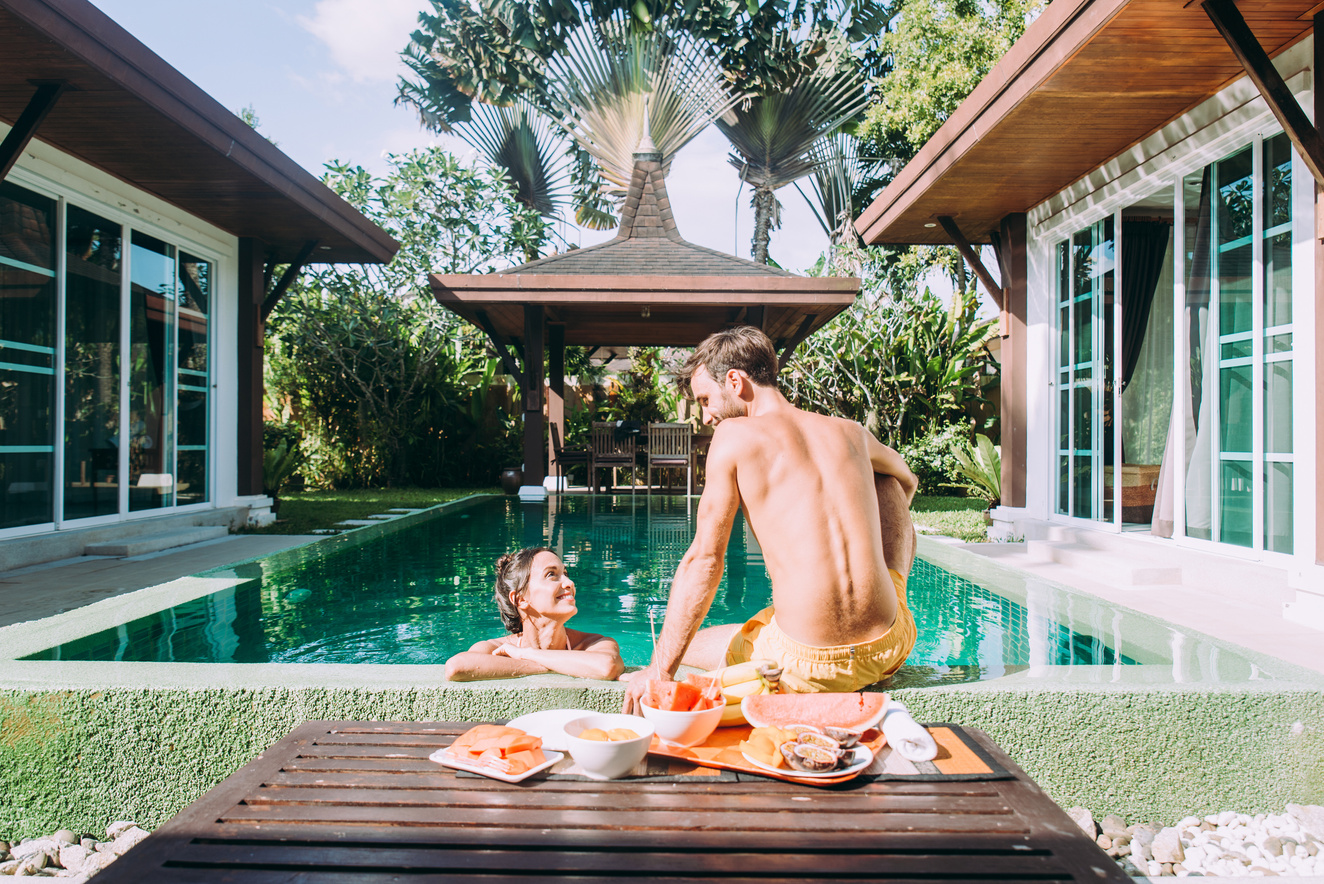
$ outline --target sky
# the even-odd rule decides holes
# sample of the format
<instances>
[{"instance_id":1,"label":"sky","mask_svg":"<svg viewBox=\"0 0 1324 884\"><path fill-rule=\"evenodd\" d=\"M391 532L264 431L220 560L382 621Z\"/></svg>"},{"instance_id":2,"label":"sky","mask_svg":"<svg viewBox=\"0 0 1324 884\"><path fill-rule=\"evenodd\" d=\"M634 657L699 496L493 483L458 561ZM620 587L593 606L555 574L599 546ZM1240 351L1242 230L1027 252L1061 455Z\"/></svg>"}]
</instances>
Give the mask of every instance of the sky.
<instances>
[{"instance_id":1,"label":"sky","mask_svg":"<svg viewBox=\"0 0 1324 884\"><path fill-rule=\"evenodd\" d=\"M259 130L308 171L320 179L325 163L335 158L383 175L388 169L383 155L436 144L473 159L473 151L460 140L423 131L411 109L394 105L397 78L408 71L398 58L427 0L204 0L91 0L101 10L232 112L251 105L259 120ZM749 258L753 213L748 186L741 193L737 171L725 161L730 147L717 128L709 127L676 156L666 184L680 234L693 243ZM804 272L827 246L827 237L799 192L789 185L777 192L783 206L783 227L771 234L770 258L788 270ZM583 231L568 225L560 230L569 241L585 247L612 238L614 231Z\"/></svg>"}]
</instances>

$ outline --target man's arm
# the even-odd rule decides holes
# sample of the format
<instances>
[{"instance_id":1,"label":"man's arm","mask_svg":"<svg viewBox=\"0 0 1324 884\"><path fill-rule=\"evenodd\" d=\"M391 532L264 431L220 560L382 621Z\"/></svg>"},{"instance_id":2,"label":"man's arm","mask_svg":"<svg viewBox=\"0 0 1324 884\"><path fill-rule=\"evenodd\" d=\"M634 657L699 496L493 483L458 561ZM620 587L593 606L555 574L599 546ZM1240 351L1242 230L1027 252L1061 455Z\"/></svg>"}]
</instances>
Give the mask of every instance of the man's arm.
<instances>
[{"instance_id":1,"label":"man's arm","mask_svg":"<svg viewBox=\"0 0 1324 884\"><path fill-rule=\"evenodd\" d=\"M623 703L623 712L634 712L649 679L673 676L710 607L720 583L726 550L740 499L736 478L736 446L730 439L731 433L719 426L710 447L707 461L705 487L698 507L695 538L679 565L673 580L663 626L649 667L631 675Z\"/></svg>"},{"instance_id":2,"label":"man's arm","mask_svg":"<svg viewBox=\"0 0 1324 884\"><path fill-rule=\"evenodd\" d=\"M872 434L864 430L869 457L875 473L896 478L907 504L913 499L918 487L918 479L905 462L899 453L878 441Z\"/></svg>"}]
</instances>

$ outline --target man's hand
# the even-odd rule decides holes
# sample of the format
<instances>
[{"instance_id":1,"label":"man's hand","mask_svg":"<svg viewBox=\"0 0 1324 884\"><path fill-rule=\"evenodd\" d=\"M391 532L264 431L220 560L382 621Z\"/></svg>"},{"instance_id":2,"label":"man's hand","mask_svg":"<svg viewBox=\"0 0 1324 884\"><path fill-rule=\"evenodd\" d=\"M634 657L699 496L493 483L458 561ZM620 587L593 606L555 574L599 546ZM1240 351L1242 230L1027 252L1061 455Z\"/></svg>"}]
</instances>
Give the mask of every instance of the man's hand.
<instances>
[{"instance_id":1,"label":"man's hand","mask_svg":"<svg viewBox=\"0 0 1324 884\"><path fill-rule=\"evenodd\" d=\"M668 675L650 666L642 670L621 676L621 680L627 682L622 707L623 714L642 714L640 707L642 699L647 690L647 682L652 679L667 679Z\"/></svg>"}]
</instances>

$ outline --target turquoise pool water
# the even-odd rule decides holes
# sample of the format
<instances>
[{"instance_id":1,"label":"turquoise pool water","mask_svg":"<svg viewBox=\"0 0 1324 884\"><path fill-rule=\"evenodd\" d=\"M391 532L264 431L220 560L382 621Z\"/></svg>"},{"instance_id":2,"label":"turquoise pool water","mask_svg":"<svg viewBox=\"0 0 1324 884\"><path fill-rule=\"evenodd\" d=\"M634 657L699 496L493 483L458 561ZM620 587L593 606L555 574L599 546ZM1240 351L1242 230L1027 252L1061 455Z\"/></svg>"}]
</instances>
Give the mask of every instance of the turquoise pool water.
<instances>
[{"instance_id":1,"label":"turquoise pool water","mask_svg":"<svg viewBox=\"0 0 1324 884\"><path fill-rule=\"evenodd\" d=\"M30 656L24 659L223 663L439 663L478 640L500 634L501 627L491 595L491 564L503 551L525 545L548 545L560 551L578 588L576 627L617 637L628 665L646 665L651 651L650 616L660 629L671 577L692 536L694 503L683 498L641 495L564 497L532 504L496 497L402 527L360 544L345 536L296 556L286 555L230 569L248 580L240 585ZM921 559L910 576L908 595L921 637L899 679L906 682L968 681L996 677L1027 668L1032 660L1052 666L1132 664L1103 641L1081 633ZM721 588L706 623L742 621L770 603L770 587L759 549L739 519L734 529Z\"/></svg>"}]
</instances>

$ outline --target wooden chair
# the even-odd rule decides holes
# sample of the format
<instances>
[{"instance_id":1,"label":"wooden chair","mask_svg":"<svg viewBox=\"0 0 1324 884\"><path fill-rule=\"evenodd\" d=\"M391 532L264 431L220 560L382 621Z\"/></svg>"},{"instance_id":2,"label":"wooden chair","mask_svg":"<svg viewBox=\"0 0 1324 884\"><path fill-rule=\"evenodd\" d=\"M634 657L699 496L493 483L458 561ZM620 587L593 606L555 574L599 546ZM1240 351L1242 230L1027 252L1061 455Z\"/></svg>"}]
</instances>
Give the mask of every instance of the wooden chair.
<instances>
[{"instance_id":1,"label":"wooden chair","mask_svg":"<svg viewBox=\"0 0 1324 884\"><path fill-rule=\"evenodd\" d=\"M563 490L568 487L565 482L565 467L580 464L590 467L592 460L592 449L585 445L563 446L560 437L560 432L558 426L554 421L549 423L555 465L559 479L558 489Z\"/></svg>"},{"instance_id":2,"label":"wooden chair","mask_svg":"<svg viewBox=\"0 0 1324 884\"><path fill-rule=\"evenodd\" d=\"M650 495L652 490L651 473L653 469L680 468L685 469L687 497L692 494L693 478L691 464L691 447L692 431L690 425L685 423L653 423L648 426L648 442L646 483Z\"/></svg>"},{"instance_id":3,"label":"wooden chair","mask_svg":"<svg viewBox=\"0 0 1324 884\"><path fill-rule=\"evenodd\" d=\"M636 474L636 438L633 433L625 434L618 433L616 424L612 422L593 422L591 426L591 459L589 463L589 483L592 491L596 492L597 488L596 473L598 469L610 467L613 471L613 487L615 483L615 469L628 466L631 470L631 493L633 493Z\"/></svg>"}]
</instances>

